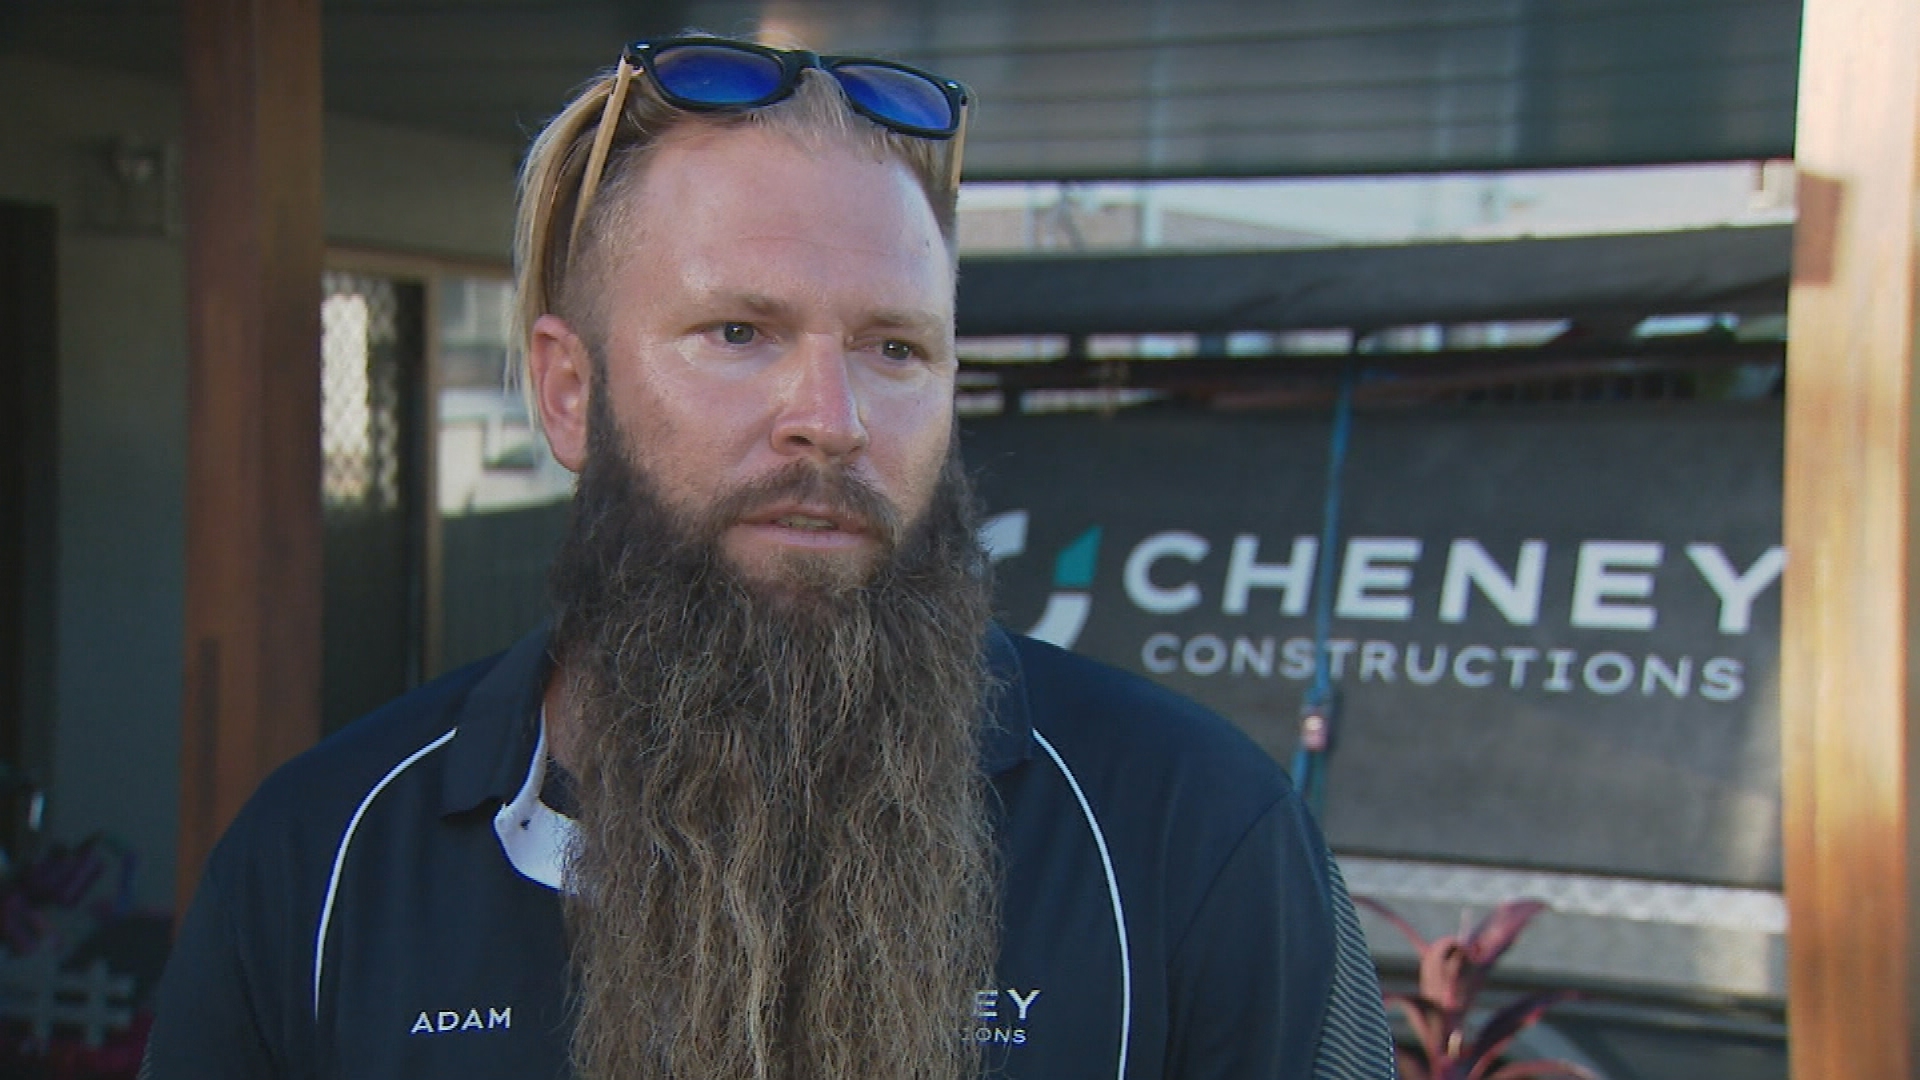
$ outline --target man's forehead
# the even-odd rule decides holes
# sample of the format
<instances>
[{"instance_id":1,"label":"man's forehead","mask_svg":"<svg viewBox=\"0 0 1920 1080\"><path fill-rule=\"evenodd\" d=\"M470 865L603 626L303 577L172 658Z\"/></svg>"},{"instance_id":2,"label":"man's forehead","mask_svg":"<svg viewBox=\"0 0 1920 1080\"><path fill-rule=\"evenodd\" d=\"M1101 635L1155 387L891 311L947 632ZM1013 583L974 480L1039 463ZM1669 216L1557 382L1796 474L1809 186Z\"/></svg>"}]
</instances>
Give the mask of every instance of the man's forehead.
<instances>
[{"instance_id":1,"label":"man's forehead","mask_svg":"<svg viewBox=\"0 0 1920 1080\"><path fill-rule=\"evenodd\" d=\"M783 134L747 127L705 132L664 144L637 190L623 245L627 267L682 296L770 315L793 314L796 307L821 301L858 309L862 322L932 333L952 332L954 275L951 255L927 199L908 167L859 144L802 142Z\"/></svg>"},{"instance_id":2,"label":"man's forehead","mask_svg":"<svg viewBox=\"0 0 1920 1080\"><path fill-rule=\"evenodd\" d=\"M777 130L748 125L725 127L701 125L677 130L661 142L640 181L635 211L648 227L662 231L647 240L707 232L705 240L774 241L803 235L811 242L846 248L850 251L922 257L942 266L952 257L925 191L906 163L852 137L799 138Z\"/></svg>"}]
</instances>

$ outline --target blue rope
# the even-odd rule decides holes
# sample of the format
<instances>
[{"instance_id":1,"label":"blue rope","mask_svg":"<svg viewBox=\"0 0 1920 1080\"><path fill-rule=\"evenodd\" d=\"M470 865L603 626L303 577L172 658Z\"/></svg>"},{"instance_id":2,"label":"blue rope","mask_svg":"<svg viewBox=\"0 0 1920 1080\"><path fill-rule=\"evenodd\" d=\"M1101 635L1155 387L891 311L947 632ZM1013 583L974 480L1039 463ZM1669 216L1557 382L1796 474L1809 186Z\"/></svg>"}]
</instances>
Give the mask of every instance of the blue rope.
<instances>
[{"instance_id":1,"label":"blue rope","mask_svg":"<svg viewBox=\"0 0 1920 1080\"><path fill-rule=\"evenodd\" d=\"M1290 772L1296 788L1316 816L1320 814L1324 801L1323 786L1321 782L1322 770L1318 767L1320 755L1307 749L1303 744L1295 749Z\"/></svg>"},{"instance_id":2,"label":"blue rope","mask_svg":"<svg viewBox=\"0 0 1920 1080\"><path fill-rule=\"evenodd\" d=\"M1314 815L1324 811L1326 739L1330 736L1334 709L1329 644L1333 611L1334 565L1339 532L1343 474L1351 433L1354 389L1360 374L1351 360L1342 369L1333 417L1323 511L1323 524L1316 562L1314 629L1315 665L1313 679L1304 703L1301 739L1293 756L1291 772L1297 788ZM1310 713L1322 717L1321 746L1309 746L1306 727Z\"/></svg>"},{"instance_id":3,"label":"blue rope","mask_svg":"<svg viewBox=\"0 0 1920 1080\"><path fill-rule=\"evenodd\" d=\"M1314 641L1316 659L1313 679L1307 700L1311 704L1327 704L1332 694L1330 662L1327 654L1333 611L1334 567L1338 542L1343 473L1351 434L1354 388L1359 374L1350 361L1342 370L1334 412L1323 511L1323 525L1316 564Z\"/></svg>"}]
</instances>

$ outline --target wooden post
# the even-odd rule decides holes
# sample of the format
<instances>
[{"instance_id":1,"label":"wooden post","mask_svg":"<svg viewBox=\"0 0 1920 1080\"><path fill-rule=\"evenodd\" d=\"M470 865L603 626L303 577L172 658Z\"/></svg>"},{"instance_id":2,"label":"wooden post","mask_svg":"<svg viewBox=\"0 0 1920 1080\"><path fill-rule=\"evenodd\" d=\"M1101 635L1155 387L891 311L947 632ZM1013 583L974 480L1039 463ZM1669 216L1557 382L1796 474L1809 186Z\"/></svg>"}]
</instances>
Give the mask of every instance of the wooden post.
<instances>
[{"instance_id":1,"label":"wooden post","mask_svg":"<svg viewBox=\"0 0 1920 1080\"><path fill-rule=\"evenodd\" d=\"M1917 601L1915 502L1916 317L1920 278L1920 6L1909 0L1806 0L1797 139L1800 192L1787 370L1785 529L1789 558L1783 593L1782 713L1785 869L1789 913L1789 1032L1792 1075L1798 1080L1883 1080L1916 1076L1920 964L1915 953L1920 876L1913 794L1920 753L1914 694Z\"/></svg>"},{"instance_id":2,"label":"wooden post","mask_svg":"<svg viewBox=\"0 0 1920 1080\"><path fill-rule=\"evenodd\" d=\"M322 254L320 0L184 0L183 27L187 103L186 142L190 364L186 629L177 897L184 911L210 847L258 783L274 766L314 741L320 730L322 531L320 512L320 321Z\"/></svg>"}]
</instances>

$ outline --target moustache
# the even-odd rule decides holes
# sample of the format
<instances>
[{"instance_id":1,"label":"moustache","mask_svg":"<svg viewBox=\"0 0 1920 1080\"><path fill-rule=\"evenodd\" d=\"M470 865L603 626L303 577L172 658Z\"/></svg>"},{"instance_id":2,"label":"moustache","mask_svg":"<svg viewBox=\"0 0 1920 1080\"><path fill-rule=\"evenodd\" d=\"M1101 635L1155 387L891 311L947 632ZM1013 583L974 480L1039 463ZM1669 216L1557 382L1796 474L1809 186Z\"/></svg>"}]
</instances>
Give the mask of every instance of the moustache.
<instances>
[{"instance_id":1,"label":"moustache","mask_svg":"<svg viewBox=\"0 0 1920 1080\"><path fill-rule=\"evenodd\" d=\"M903 527L899 511L888 498L868 482L844 468L825 468L800 460L763 476L747 482L723 494L710 508L706 515L713 538L735 523L753 518L780 504L799 504L825 511L847 529L871 534L884 551L898 547Z\"/></svg>"}]
</instances>

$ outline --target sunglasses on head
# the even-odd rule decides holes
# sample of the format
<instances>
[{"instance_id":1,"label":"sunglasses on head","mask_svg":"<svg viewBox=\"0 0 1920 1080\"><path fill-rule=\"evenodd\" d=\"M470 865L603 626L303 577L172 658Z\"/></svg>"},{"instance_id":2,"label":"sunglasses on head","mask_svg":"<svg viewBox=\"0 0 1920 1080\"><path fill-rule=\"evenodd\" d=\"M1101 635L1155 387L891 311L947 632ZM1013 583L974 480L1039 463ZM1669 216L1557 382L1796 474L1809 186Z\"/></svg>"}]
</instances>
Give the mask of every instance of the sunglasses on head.
<instances>
[{"instance_id":1,"label":"sunglasses on head","mask_svg":"<svg viewBox=\"0 0 1920 1080\"><path fill-rule=\"evenodd\" d=\"M892 61L850 56L822 56L806 50L781 50L743 42L713 38L674 38L657 41L639 41L628 46L623 57L651 77L664 99L681 108L700 111L744 110L770 105L791 95L807 69L820 69L837 79L854 111L883 126L910 136L932 139L952 138L959 130L968 95L960 83Z\"/></svg>"},{"instance_id":2,"label":"sunglasses on head","mask_svg":"<svg viewBox=\"0 0 1920 1080\"><path fill-rule=\"evenodd\" d=\"M935 140L954 139L963 132L969 95L963 84L905 65L873 58L816 54L805 50L784 50L724 38L684 37L634 42L625 48L592 146L575 211L570 246L577 242L579 228L595 194L634 70L645 71L664 101L688 111L735 112L768 106L793 95L805 70L823 70L837 81L853 111L886 128L913 137ZM959 155L957 145L953 154L956 174Z\"/></svg>"}]
</instances>

